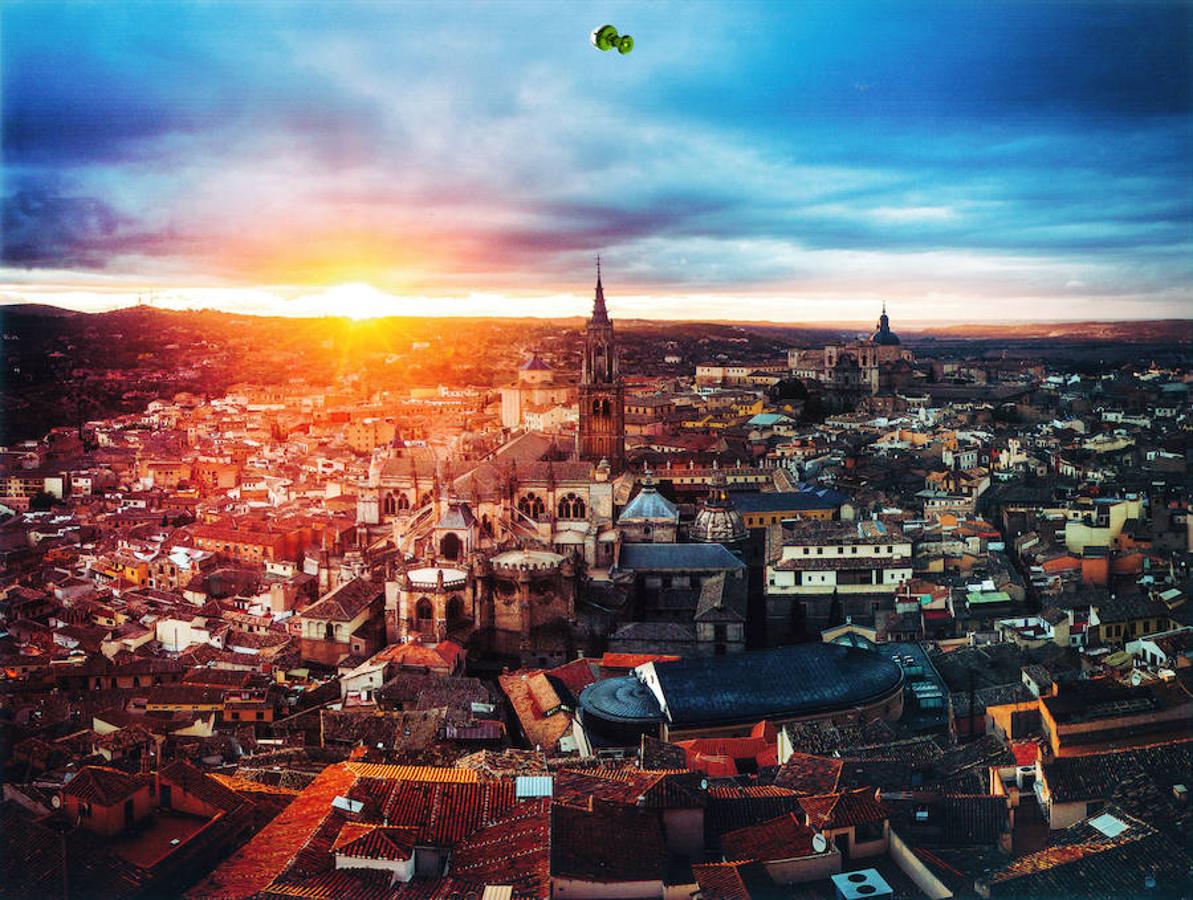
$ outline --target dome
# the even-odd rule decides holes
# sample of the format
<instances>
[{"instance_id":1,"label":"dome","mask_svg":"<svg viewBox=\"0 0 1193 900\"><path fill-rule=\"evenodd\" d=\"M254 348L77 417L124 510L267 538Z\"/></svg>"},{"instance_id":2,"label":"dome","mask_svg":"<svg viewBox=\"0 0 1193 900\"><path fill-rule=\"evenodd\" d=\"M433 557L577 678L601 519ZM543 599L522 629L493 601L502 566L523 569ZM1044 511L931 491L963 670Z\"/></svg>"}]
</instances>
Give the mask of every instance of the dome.
<instances>
[{"instance_id":1,"label":"dome","mask_svg":"<svg viewBox=\"0 0 1193 900\"><path fill-rule=\"evenodd\" d=\"M653 664L648 674L642 667L629 675L602 680L584 688L579 699L583 726L649 726L665 720L672 729L752 724L764 719L786 721L878 708L900 695L904 685L903 669L881 654L840 644L810 643L719 656L695 657ZM652 675L652 685L643 684Z\"/></svg>"},{"instance_id":2,"label":"dome","mask_svg":"<svg viewBox=\"0 0 1193 900\"><path fill-rule=\"evenodd\" d=\"M708 495L702 502L699 510L689 530L689 538L695 542L714 543L737 543L746 539L748 531L741 515L734 506L723 474L719 472L714 477L713 483Z\"/></svg>"},{"instance_id":3,"label":"dome","mask_svg":"<svg viewBox=\"0 0 1193 900\"><path fill-rule=\"evenodd\" d=\"M641 490L623 509L617 520L618 524L642 521L676 523L679 518L678 508L656 490L654 479L647 470Z\"/></svg>"}]
</instances>

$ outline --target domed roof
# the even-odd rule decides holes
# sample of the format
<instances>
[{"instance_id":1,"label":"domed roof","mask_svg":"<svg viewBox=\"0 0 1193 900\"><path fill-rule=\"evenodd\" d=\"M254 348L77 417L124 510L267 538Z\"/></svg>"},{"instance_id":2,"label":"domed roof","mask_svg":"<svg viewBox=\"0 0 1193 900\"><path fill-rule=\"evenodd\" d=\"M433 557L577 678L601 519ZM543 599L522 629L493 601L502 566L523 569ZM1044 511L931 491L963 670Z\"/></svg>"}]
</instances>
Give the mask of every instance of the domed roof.
<instances>
[{"instance_id":1,"label":"domed roof","mask_svg":"<svg viewBox=\"0 0 1193 900\"><path fill-rule=\"evenodd\" d=\"M690 540L707 543L735 543L745 540L748 535L748 530L741 515L734 506L723 473L717 472L709 493L703 501L689 530Z\"/></svg>"},{"instance_id":2,"label":"domed roof","mask_svg":"<svg viewBox=\"0 0 1193 900\"><path fill-rule=\"evenodd\" d=\"M677 522L679 517L678 507L657 491L654 480L647 469L641 489L622 511L617 520L618 522L651 521Z\"/></svg>"},{"instance_id":3,"label":"domed roof","mask_svg":"<svg viewBox=\"0 0 1193 900\"><path fill-rule=\"evenodd\" d=\"M650 723L667 719L673 727L716 726L756 722L765 719L788 719L829 714L881 702L901 692L904 682L903 669L881 654L840 644L811 643L711 657L694 657L653 664L654 688L644 687L641 672L599 681L585 688L578 699L586 725L590 718L615 723ZM668 712L664 713L657 697L663 697Z\"/></svg>"}]
</instances>

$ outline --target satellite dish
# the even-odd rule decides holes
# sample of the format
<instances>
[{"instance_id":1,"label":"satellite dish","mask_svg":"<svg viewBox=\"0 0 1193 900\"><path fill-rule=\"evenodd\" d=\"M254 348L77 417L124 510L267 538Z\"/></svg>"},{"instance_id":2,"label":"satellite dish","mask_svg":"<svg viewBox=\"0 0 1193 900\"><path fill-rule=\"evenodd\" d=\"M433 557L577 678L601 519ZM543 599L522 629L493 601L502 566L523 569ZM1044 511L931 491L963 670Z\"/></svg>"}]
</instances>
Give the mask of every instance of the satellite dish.
<instances>
[{"instance_id":1,"label":"satellite dish","mask_svg":"<svg viewBox=\"0 0 1193 900\"><path fill-rule=\"evenodd\" d=\"M53 795L51 799L51 805L56 809L61 807L61 797L57 795Z\"/></svg>"},{"instance_id":2,"label":"satellite dish","mask_svg":"<svg viewBox=\"0 0 1193 900\"><path fill-rule=\"evenodd\" d=\"M1142 682L1142 676L1140 672L1136 670L1137 671L1133 671L1130 680L1132 686L1139 686Z\"/></svg>"},{"instance_id":3,"label":"satellite dish","mask_svg":"<svg viewBox=\"0 0 1193 900\"><path fill-rule=\"evenodd\" d=\"M826 851L828 844L827 840L824 835L820 833L815 833L812 839L812 846L815 853L822 853Z\"/></svg>"},{"instance_id":4,"label":"satellite dish","mask_svg":"<svg viewBox=\"0 0 1193 900\"><path fill-rule=\"evenodd\" d=\"M708 780L705 778L700 780L700 786L701 790L706 790L708 787Z\"/></svg>"}]
</instances>

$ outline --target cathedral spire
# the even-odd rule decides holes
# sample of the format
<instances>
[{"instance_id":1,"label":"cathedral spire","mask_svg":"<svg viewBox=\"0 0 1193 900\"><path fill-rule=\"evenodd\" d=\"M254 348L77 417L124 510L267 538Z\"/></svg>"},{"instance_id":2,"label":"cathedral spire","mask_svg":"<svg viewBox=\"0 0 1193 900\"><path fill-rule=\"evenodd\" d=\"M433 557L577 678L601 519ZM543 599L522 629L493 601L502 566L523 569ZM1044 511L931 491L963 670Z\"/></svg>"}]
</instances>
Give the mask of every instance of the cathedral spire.
<instances>
[{"instance_id":1,"label":"cathedral spire","mask_svg":"<svg viewBox=\"0 0 1193 900\"><path fill-rule=\"evenodd\" d=\"M596 258L597 272L597 278L594 305L590 324L599 324L604 325L609 324L609 320L607 312L601 279L600 262L599 253Z\"/></svg>"}]
</instances>

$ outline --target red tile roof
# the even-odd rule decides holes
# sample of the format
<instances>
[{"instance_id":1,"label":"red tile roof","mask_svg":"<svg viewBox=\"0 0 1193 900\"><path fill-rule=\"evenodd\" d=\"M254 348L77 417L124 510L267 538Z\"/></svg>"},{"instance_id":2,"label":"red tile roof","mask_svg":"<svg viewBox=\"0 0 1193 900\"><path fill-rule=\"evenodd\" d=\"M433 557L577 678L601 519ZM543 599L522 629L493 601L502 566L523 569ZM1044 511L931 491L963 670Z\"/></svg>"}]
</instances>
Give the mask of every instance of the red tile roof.
<instances>
[{"instance_id":1,"label":"red tile roof","mask_svg":"<svg viewBox=\"0 0 1193 900\"><path fill-rule=\"evenodd\" d=\"M194 898L211 898L218 897L239 898L253 895L270 885L315 834L328 815L335 796L348 794L357 777L344 763L328 767L268 825L247 844L231 856L206 879L190 889L187 896Z\"/></svg>"},{"instance_id":2,"label":"red tile roof","mask_svg":"<svg viewBox=\"0 0 1193 900\"><path fill-rule=\"evenodd\" d=\"M797 814L789 813L782 816L721 835L721 845L726 860L756 860L767 862L812 856L815 852L812 845L813 836L818 833L803 823Z\"/></svg>"},{"instance_id":3,"label":"red tile roof","mask_svg":"<svg viewBox=\"0 0 1193 900\"><path fill-rule=\"evenodd\" d=\"M550 799L538 799L517 804L491 824L480 829L456 845L452 853L451 871L454 875L484 883L510 885L520 890L533 892L539 896L548 896L550 892Z\"/></svg>"},{"instance_id":4,"label":"red tile roof","mask_svg":"<svg viewBox=\"0 0 1193 900\"><path fill-rule=\"evenodd\" d=\"M387 871L372 871L360 869L340 869L327 872L306 879L284 883L273 883L256 895L257 900L282 900L286 898L309 898L313 900L340 900L345 897L354 900L381 900L391 896L390 885L391 873Z\"/></svg>"},{"instance_id":5,"label":"red tile roof","mask_svg":"<svg viewBox=\"0 0 1193 900\"><path fill-rule=\"evenodd\" d=\"M673 655L641 653L623 653L605 652L600 661L601 668L611 669L632 669L649 662L675 661L681 658Z\"/></svg>"},{"instance_id":6,"label":"red tile roof","mask_svg":"<svg viewBox=\"0 0 1193 900\"><path fill-rule=\"evenodd\" d=\"M840 780L843 762L837 759L802 753L793 753L786 763L781 766L773 781L775 785L791 789L802 795L809 796L828 794L836 791Z\"/></svg>"},{"instance_id":7,"label":"red tile roof","mask_svg":"<svg viewBox=\"0 0 1193 900\"><path fill-rule=\"evenodd\" d=\"M888 818L888 811L877 798L875 791L868 787L855 790L825 795L801 797L799 801L810 826L818 830L846 828L869 822L879 822Z\"/></svg>"},{"instance_id":8,"label":"red tile roof","mask_svg":"<svg viewBox=\"0 0 1193 900\"><path fill-rule=\"evenodd\" d=\"M750 862L722 862L692 865L693 876L700 889L701 896L718 900L750 900L754 896L767 896L761 893L756 895L750 888L764 892L767 888L773 889L773 883L767 884L769 880L761 864Z\"/></svg>"},{"instance_id":9,"label":"red tile roof","mask_svg":"<svg viewBox=\"0 0 1193 900\"><path fill-rule=\"evenodd\" d=\"M630 881L653 881L662 879L667 855L660 811L598 802L586 808L556 803L551 807L551 831L550 854L552 875L606 884Z\"/></svg>"},{"instance_id":10,"label":"red tile roof","mask_svg":"<svg viewBox=\"0 0 1193 900\"><path fill-rule=\"evenodd\" d=\"M332 847L333 852L348 857L371 860L408 860L413 856L416 833L414 828L401 826L389 826L351 822L345 822Z\"/></svg>"},{"instance_id":11,"label":"red tile roof","mask_svg":"<svg viewBox=\"0 0 1193 900\"><path fill-rule=\"evenodd\" d=\"M214 808L228 812L241 806L244 802L239 795L186 760L176 760L161 768L158 773L161 780L177 786Z\"/></svg>"},{"instance_id":12,"label":"red tile roof","mask_svg":"<svg viewBox=\"0 0 1193 900\"><path fill-rule=\"evenodd\" d=\"M389 785L360 785L362 795L370 791L383 794L380 817L391 825L408 826L415 829L418 843L436 846L451 846L505 812L515 804L514 782L509 781L480 784L465 784L410 782L395 782Z\"/></svg>"},{"instance_id":13,"label":"red tile roof","mask_svg":"<svg viewBox=\"0 0 1193 900\"><path fill-rule=\"evenodd\" d=\"M147 782L140 778L132 776L113 768L98 766L84 766L78 773L63 789L63 794L90 803L106 807L114 806L147 787Z\"/></svg>"}]
</instances>

